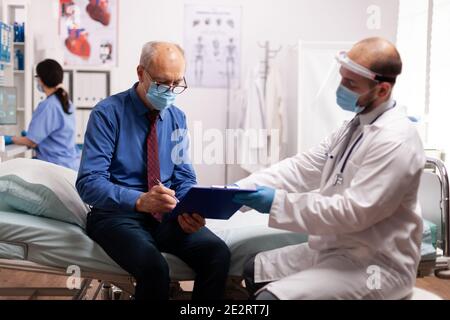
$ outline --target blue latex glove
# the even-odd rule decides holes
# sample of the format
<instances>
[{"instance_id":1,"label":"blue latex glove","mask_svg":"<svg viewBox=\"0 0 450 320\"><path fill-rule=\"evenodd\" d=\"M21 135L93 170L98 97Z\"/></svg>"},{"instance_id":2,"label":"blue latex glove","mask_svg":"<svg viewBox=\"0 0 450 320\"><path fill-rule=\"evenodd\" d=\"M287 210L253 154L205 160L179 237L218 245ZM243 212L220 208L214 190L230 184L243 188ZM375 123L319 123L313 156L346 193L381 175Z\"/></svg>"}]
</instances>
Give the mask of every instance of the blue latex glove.
<instances>
[{"instance_id":1,"label":"blue latex glove","mask_svg":"<svg viewBox=\"0 0 450 320\"><path fill-rule=\"evenodd\" d=\"M234 202L239 204L244 205L256 210L261 213L270 213L270 212L275 195L275 189L267 187L257 187L257 191L252 193L241 193L234 196L233 201Z\"/></svg>"},{"instance_id":2,"label":"blue latex glove","mask_svg":"<svg viewBox=\"0 0 450 320\"><path fill-rule=\"evenodd\" d=\"M10 145L14 144L13 139L12 141L12 136L4 136L5 141L5 145Z\"/></svg>"},{"instance_id":3,"label":"blue latex glove","mask_svg":"<svg viewBox=\"0 0 450 320\"><path fill-rule=\"evenodd\" d=\"M27 135L27 131L23 130L21 133L22 138L23 137L26 137Z\"/></svg>"}]
</instances>

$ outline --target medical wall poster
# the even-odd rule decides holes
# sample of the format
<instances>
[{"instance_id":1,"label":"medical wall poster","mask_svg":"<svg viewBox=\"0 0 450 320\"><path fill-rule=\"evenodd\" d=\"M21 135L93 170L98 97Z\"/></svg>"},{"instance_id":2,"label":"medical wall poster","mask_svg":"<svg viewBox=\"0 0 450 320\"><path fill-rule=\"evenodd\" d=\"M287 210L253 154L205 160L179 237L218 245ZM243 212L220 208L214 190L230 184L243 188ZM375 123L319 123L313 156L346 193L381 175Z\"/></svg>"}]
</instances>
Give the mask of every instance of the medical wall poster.
<instances>
[{"instance_id":1,"label":"medical wall poster","mask_svg":"<svg viewBox=\"0 0 450 320\"><path fill-rule=\"evenodd\" d=\"M187 64L187 79L188 85L192 87L225 88L229 87L234 88L239 87L241 68L241 7L235 6L188 5L185 8L184 49L186 50Z\"/></svg>"},{"instance_id":2,"label":"medical wall poster","mask_svg":"<svg viewBox=\"0 0 450 320\"><path fill-rule=\"evenodd\" d=\"M117 58L118 11L119 0L60 0L60 14L59 31L61 44L64 49L64 64L75 66L112 66L116 64Z\"/></svg>"}]
</instances>

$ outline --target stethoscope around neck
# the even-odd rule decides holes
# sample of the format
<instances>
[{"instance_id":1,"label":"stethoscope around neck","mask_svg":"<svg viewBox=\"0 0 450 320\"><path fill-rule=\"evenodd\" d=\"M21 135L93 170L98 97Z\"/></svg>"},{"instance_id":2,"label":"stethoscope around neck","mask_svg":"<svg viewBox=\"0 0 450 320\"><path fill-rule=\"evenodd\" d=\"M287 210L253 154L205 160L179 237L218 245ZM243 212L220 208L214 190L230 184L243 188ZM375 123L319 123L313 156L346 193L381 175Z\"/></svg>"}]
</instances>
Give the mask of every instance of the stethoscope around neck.
<instances>
[{"instance_id":1,"label":"stethoscope around neck","mask_svg":"<svg viewBox=\"0 0 450 320\"><path fill-rule=\"evenodd\" d=\"M342 185L344 181L343 173L344 173L347 163L354 150L359 143L360 143L363 138L364 134L362 132L351 147L345 158L340 170L336 175L334 180L333 185L334 186ZM389 108L375 118L370 124L371 125L375 123L378 119L388 111L394 108L395 108L396 104L395 102L394 105L390 108ZM328 158L332 159L335 157L331 154ZM345 149L344 152L346 151Z\"/></svg>"}]
</instances>

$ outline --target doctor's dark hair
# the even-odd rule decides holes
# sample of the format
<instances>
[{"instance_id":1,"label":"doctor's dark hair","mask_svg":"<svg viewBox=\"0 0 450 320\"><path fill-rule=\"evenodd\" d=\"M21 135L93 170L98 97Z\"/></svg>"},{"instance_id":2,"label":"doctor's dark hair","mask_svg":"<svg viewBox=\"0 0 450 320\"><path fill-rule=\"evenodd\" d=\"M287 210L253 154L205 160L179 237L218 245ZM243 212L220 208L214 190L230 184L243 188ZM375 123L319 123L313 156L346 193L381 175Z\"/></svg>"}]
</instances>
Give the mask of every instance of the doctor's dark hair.
<instances>
[{"instance_id":1,"label":"doctor's dark hair","mask_svg":"<svg viewBox=\"0 0 450 320\"><path fill-rule=\"evenodd\" d=\"M399 53L396 50L391 56L387 57L385 56L380 58L373 62L370 69L376 73L381 75L390 79L392 84L395 84L398 76L402 73L402 61Z\"/></svg>"},{"instance_id":2,"label":"doctor's dark hair","mask_svg":"<svg viewBox=\"0 0 450 320\"><path fill-rule=\"evenodd\" d=\"M361 41L355 45L358 46L361 55L365 56L370 62L370 70L386 78L394 85L398 76L402 73L403 64L402 61L401 56L396 47L390 42L382 38L376 37L372 37Z\"/></svg>"},{"instance_id":3,"label":"doctor's dark hair","mask_svg":"<svg viewBox=\"0 0 450 320\"><path fill-rule=\"evenodd\" d=\"M36 73L42 82L46 87L53 88L57 87L62 84L64 76L64 72L62 67L57 61L50 59L46 59L38 64L36 68ZM68 114L73 114L70 111L70 102L68 93L61 87L58 87L54 94L57 97L61 104L65 113Z\"/></svg>"}]
</instances>

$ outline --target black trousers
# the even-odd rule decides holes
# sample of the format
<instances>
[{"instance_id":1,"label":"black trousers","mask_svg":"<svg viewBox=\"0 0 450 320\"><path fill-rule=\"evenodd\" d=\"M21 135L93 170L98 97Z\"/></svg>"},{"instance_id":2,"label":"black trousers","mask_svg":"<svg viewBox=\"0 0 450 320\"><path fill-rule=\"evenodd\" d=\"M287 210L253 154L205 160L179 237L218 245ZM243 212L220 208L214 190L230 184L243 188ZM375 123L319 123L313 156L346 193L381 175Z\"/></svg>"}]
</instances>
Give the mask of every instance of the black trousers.
<instances>
[{"instance_id":1,"label":"black trousers","mask_svg":"<svg viewBox=\"0 0 450 320\"><path fill-rule=\"evenodd\" d=\"M89 236L102 247L107 254L120 266L136 279L135 300L167 300L169 296L170 277L168 264L160 252L170 253L180 258L195 271L196 275L193 293L193 300L218 300L223 298L230 264L230 251L226 244L208 229L204 227L194 234L186 234L181 228L176 220L165 219L161 224L150 215L134 213L103 212L95 210L89 214L87 222L87 231Z\"/></svg>"},{"instance_id":2,"label":"black trousers","mask_svg":"<svg viewBox=\"0 0 450 320\"><path fill-rule=\"evenodd\" d=\"M245 285L247 291L250 297L250 300L256 300L256 295L255 297L256 292L264 287L269 284L269 282L261 283L255 283L255 271L254 273L255 266L255 259L257 254L248 259L246 263L245 262L243 277L244 277Z\"/></svg>"}]
</instances>

